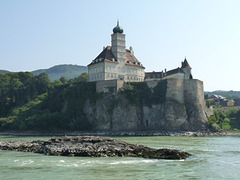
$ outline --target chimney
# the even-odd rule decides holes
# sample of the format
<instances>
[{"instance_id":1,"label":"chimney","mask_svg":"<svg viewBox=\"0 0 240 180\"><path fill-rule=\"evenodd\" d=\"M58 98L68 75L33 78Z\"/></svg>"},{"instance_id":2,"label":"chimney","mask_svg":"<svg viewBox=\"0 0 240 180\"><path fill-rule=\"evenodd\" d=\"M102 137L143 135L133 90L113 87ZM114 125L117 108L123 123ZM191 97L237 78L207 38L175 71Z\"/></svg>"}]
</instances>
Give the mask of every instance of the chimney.
<instances>
[{"instance_id":1,"label":"chimney","mask_svg":"<svg viewBox=\"0 0 240 180\"><path fill-rule=\"evenodd\" d=\"M132 46L129 47L130 53L134 55L134 52Z\"/></svg>"}]
</instances>

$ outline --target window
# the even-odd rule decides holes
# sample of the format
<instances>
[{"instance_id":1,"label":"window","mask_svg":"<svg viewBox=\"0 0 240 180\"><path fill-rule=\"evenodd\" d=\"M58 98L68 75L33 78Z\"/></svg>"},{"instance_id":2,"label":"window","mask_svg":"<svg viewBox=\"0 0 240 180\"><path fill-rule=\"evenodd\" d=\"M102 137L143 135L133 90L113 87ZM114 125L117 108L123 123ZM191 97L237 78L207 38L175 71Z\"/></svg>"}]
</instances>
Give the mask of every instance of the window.
<instances>
[{"instance_id":1,"label":"window","mask_svg":"<svg viewBox=\"0 0 240 180\"><path fill-rule=\"evenodd\" d=\"M102 72L102 67L100 67L100 72Z\"/></svg>"},{"instance_id":2,"label":"window","mask_svg":"<svg viewBox=\"0 0 240 180\"><path fill-rule=\"evenodd\" d=\"M122 71L123 72L125 72L125 68L123 66Z\"/></svg>"},{"instance_id":3,"label":"window","mask_svg":"<svg viewBox=\"0 0 240 180\"><path fill-rule=\"evenodd\" d=\"M97 72L99 72L99 67L97 67Z\"/></svg>"},{"instance_id":4,"label":"window","mask_svg":"<svg viewBox=\"0 0 240 180\"><path fill-rule=\"evenodd\" d=\"M113 72L113 67L111 67L111 72Z\"/></svg>"},{"instance_id":5,"label":"window","mask_svg":"<svg viewBox=\"0 0 240 180\"><path fill-rule=\"evenodd\" d=\"M110 71L110 67L108 65L107 67L107 71Z\"/></svg>"},{"instance_id":6,"label":"window","mask_svg":"<svg viewBox=\"0 0 240 180\"><path fill-rule=\"evenodd\" d=\"M132 69L130 69L130 73L132 74Z\"/></svg>"}]
</instances>

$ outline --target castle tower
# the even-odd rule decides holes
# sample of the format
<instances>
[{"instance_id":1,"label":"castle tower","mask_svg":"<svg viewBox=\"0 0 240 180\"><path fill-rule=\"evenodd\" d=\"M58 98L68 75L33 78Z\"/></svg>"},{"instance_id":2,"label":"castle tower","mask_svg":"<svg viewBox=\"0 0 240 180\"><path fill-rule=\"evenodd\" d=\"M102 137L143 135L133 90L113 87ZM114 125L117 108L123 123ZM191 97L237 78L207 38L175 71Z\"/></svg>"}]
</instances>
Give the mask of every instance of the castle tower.
<instances>
[{"instance_id":1,"label":"castle tower","mask_svg":"<svg viewBox=\"0 0 240 180\"><path fill-rule=\"evenodd\" d=\"M125 34L123 34L123 29L119 26L119 22L117 20L117 25L113 30L113 34L111 36L111 44L112 48L111 50L113 54L122 67L126 62L126 51L125 38Z\"/></svg>"},{"instance_id":2,"label":"castle tower","mask_svg":"<svg viewBox=\"0 0 240 180\"><path fill-rule=\"evenodd\" d=\"M185 59L182 63L182 67L181 68L184 72L185 76L184 74L184 79L193 79L191 72L191 68L192 69L189 64L186 58Z\"/></svg>"}]
</instances>

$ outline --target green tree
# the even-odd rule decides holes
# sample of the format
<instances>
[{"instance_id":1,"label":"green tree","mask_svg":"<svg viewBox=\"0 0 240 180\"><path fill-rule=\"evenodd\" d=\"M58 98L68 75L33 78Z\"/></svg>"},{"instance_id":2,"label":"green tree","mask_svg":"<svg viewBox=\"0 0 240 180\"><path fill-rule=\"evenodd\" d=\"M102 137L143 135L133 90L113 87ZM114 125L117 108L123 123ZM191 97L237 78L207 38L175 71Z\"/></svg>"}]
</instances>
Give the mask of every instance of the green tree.
<instances>
[{"instance_id":1,"label":"green tree","mask_svg":"<svg viewBox=\"0 0 240 180\"><path fill-rule=\"evenodd\" d=\"M60 80L62 83L63 84L65 84L69 81L65 78L67 77L61 77Z\"/></svg>"},{"instance_id":2,"label":"green tree","mask_svg":"<svg viewBox=\"0 0 240 180\"><path fill-rule=\"evenodd\" d=\"M52 82L52 85L53 87L63 85L63 83L59 80L54 80L56 81Z\"/></svg>"},{"instance_id":3,"label":"green tree","mask_svg":"<svg viewBox=\"0 0 240 180\"><path fill-rule=\"evenodd\" d=\"M88 73L82 73L81 75L73 79L69 80L69 83L73 83L86 82L88 81Z\"/></svg>"},{"instance_id":4,"label":"green tree","mask_svg":"<svg viewBox=\"0 0 240 180\"><path fill-rule=\"evenodd\" d=\"M42 73L40 74L36 76L35 75L36 90L38 94L41 94L47 92L47 91L49 88L51 84L51 83L50 79L46 73Z\"/></svg>"}]
</instances>

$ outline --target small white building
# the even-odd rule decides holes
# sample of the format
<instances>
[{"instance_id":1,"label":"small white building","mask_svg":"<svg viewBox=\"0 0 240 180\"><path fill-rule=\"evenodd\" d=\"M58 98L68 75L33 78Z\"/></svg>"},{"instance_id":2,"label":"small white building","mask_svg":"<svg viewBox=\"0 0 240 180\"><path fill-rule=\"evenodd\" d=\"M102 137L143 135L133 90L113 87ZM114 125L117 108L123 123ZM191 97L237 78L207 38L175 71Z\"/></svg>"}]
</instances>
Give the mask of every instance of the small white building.
<instances>
[{"instance_id":1,"label":"small white building","mask_svg":"<svg viewBox=\"0 0 240 180\"><path fill-rule=\"evenodd\" d=\"M118 79L126 81L135 82L144 81L145 76L144 67L137 59L134 55L134 53L132 47L128 49L126 49L125 40L125 34L123 34L123 29L119 26L119 22L117 22L117 26L113 28L113 33L111 36L111 46L108 46L105 48L103 50L88 66L89 81L98 81Z\"/></svg>"}]
</instances>

